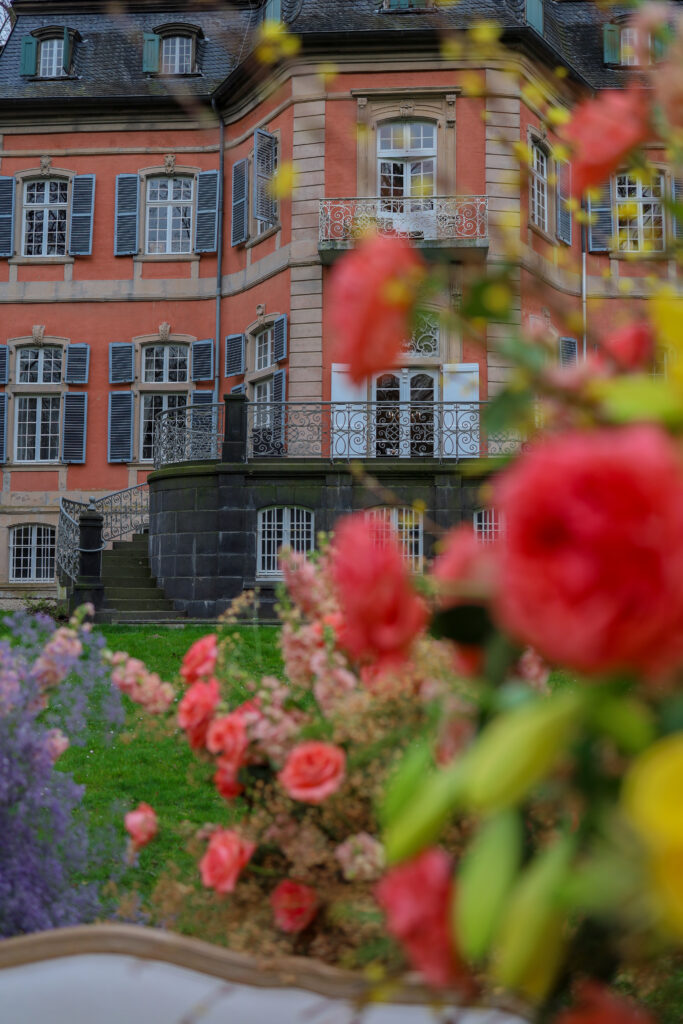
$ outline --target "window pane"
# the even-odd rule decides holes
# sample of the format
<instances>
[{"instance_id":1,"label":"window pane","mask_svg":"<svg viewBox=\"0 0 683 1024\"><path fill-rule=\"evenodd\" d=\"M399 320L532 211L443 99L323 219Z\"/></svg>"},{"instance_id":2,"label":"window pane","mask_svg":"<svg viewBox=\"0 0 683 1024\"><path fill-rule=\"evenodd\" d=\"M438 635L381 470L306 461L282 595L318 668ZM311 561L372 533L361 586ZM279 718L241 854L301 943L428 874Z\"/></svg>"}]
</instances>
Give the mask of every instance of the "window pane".
<instances>
[{"instance_id":1,"label":"window pane","mask_svg":"<svg viewBox=\"0 0 683 1024\"><path fill-rule=\"evenodd\" d=\"M66 233L68 190L68 181L51 180L47 182L30 182L25 185L24 196L24 255L31 256L66 255Z\"/></svg>"},{"instance_id":2,"label":"window pane","mask_svg":"<svg viewBox=\"0 0 683 1024\"><path fill-rule=\"evenodd\" d=\"M40 56L38 72L40 77L59 77L64 75L63 65L63 39L51 39L43 41L40 45Z\"/></svg>"},{"instance_id":3,"label":"window pane","mask_svg":"<svg viewBox=\"0 0 683 1024\"><path fill-rule=\"evenodd\" d=\"M19 350L18 355L19 359L18 378L18 383L37 383L39 370L39 350L31 348L24 348Z\"/></svg>"},{"instance_id":4,"label":"window pane","mask_svg":"<svg viewBox=\"0 0 683 1024\"><path fill-rule=\"evenodd\" d=\"M147 253L154 254L190 253L192 248L192 206L194 183L192 178L180 177L178 178L153 178L148 180L147 193Z\"/></svg>"},{"instance_id":5,"label":"window pane","mask_svg":"<svg viewBox=\"0 0 683 1024\"><path fill-rule=\"evenodd\" d=\"M168 376L167 378L169 382L186 382L188 379L188 350L187 346L169 346L168 351Z\"/></svg>"},{"instance_id":6,"label":"window pane","mask_svg":"<svg viewBox=\"0 0 683 1024\"><path fill-rule=\"evenodd\" d=\"M62 356L62 350L56 347L42 348L42 358L43 362L41 383L61 383Z\"/></svg>"},{"instance_id":7,"label":"window pane","mask_svg":"<svg viewBox=\"0 0 683 1024\"><path fill-rule=\"evenodd\" d=\"M16 429L16 460L21 461L35 461L36 454L38 399L34 397L17 397Z\"/></svg>"},{"instance_id":8,"label":"window pane","mask_svg":"<svg viewBox=\"0 0 683 1024\"><path fill-rule=\"evenodd\" d=\"M50 396L39 399L41 404L40 419L40 461L50 461L58 458L59 450L59 426L60 396Z\"/></svg>"},{"instance_id":9,"label":"window pane","mask_svg":"<svg viewBox=\"0 0 683 1024\"><path fill-rule=\"evenodd\" d=\"M272 341L273 333L271 328L260 333L256 339L256 352L255 369L260 370L268 367L273 363L272 350Z\"/></svg>"},{"instance_id":10,"label":"window pane","mask_svg":"<svg viewBox=\"0 0 683 1024\"><path fill-rule=\"evenodd\" d=\"M10 580L15 581L29 580L34 581L52 581L55 573L55 528L47 525L24 525L12 529L10 535Z\"/></svg>"}]
</instances>

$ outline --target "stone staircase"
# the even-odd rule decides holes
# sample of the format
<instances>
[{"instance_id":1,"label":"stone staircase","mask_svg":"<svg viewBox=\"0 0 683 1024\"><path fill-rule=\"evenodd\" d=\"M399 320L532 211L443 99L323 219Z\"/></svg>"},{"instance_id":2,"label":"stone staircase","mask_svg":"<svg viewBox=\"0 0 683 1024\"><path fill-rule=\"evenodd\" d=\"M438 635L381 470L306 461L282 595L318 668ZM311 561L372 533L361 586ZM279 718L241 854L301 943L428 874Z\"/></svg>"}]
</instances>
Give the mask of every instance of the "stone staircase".
<instances>
[{"instance_id":1,"label":"stone staircase","mask_svg":"<svg viewBox=\"0 0 683 1024\"><path fill-rule=\"evenodd\" d=\"M151 574L148 556L148 534L135 534L131 541L115 541L112 548L102 552L102 579L104 586L104 607L96 614L96 621L112 623L185 621L185 612L175 611L172 601L166 598Z\"/></svg>"}]
</instances>

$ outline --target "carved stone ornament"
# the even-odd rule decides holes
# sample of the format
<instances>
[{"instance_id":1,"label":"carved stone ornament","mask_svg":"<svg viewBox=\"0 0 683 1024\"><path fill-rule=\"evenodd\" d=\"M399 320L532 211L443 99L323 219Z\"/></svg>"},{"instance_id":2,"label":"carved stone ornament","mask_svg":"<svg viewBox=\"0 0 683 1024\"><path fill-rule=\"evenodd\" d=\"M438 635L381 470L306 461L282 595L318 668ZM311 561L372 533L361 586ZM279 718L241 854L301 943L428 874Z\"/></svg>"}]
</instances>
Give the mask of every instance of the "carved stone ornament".
<instances>
[{"instance_id":1,"label":"carved stone ornament","mask_svg":"<svg viewBox=\"0 0 683 1024\"><path fill-rule=\"evenodd\" d=\"M456 116L456 94L446 94L446 100L447 108L446 123L450 126L455 124Z\"/></svg>"},{"instance_id":2,"label":"carved stone ornament","mask_svg":"<svg viewBox=\"0 0 683 1024\"><path fill-rule=\"evenodd\" d=\"M266 304L257 304L256 309L257 321L262 322L266 312Z\"/></svg>"},{"instance_id":3,"label":"carved stone ornament","mask_svg":"<svg viewBox=\"0 0 683 1024\"><path fill-rule=\"evenodd\" d=\"M415 106L414 102L410 101L406 101L399 104L399 113L400 117L408 117L414 115Z\"/></svg>"},{"instance_id":4,"label":"carved stone ornament","mask_svg":"<svg viewBox=\"0 0 683 1024\"><path fill-rule=\"evenodd\" d=\"M159 325L159 336L161 341L165 343L169 341L171 331L171 327L169 323L165 322Z\"/></svg>"},{"instance_id":5,"label":"carved stone ornament","mask_svg":"<svg viewBox=\"0 0 683 1024\"><path fill-rule=\"evenodd\" d=\"M166 174L171 175L175 173L176 163L176 156L173 154L166 154L164 157L164 170Z\"/></svg>"},{"instance_id":6,"label":"carved stone ornament","mask_svg":"<svg viewBox=\"0 0 683 1024\"><path fill-rule=\"evenodd\" d=\"M45 325L34 325L32 328L32 339L34 343L38 345L42 345L44 339L45 329Z\"/></svg>"},{"instance_id":7,"label":"carved stone ornament","mask_svg":"<svg viewBox=\"0 0 683 1024\"><path fill-rule=\"evenodd\" d=\"M52 168L52 160L49 155L45 155L40 158L40 171L41 175L46 176L50 175Z\"/></svg>"}]
</instances>

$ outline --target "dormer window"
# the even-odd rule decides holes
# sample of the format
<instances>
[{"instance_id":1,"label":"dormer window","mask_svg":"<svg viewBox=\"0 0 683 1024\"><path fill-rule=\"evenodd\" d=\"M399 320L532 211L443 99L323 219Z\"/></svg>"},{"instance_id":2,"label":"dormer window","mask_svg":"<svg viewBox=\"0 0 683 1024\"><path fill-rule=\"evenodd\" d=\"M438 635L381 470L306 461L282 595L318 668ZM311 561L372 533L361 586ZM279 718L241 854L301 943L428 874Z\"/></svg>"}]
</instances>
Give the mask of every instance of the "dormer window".
<instances>
[{"instance_id":1,"label":"dormer window","mask_svg":"<svg viewBox=\"0 0 683 1024\"><path fill-rule=\"evenodd\" d=\"M61 77L66 73L63 66L64 48L64 43L63 39L52 38L41 41L39 49L39 55L38 76L44 78L52 78Z\"/></svg>"},{"instance_id":2,"label":"dormer window","mask_svg":"<svg viewBox=\"0 0 683 1024\"><path fill-rule=\"evenodd\" d=\"M81 39L77 31L66 27L51 26L38 30L32 34L25 36L22 40L20 74L27 76L35 76L41 78L57 78L68 76L71 72L74 42Z\"/></svg>"},{"instance_id":3,"label":"dormer window","mask_svg":"<svg viewBox=\"0 0 683 1024\"><path fill-rule=\"evenodd\" d=\"M203 36L200 28L182 23L173 23L158 27L154 32L144 32L143 37L143 73L180 76L197 73L197 58L198 40Z\"/></svg>"},{"instance_id":4,"label":"dormer window","mask_svg":"<svg viewBox=\"0 0 683 1024\"><path fill-rule=\"evenodd\" d=\"M161 74L181 75L190 74L194 71L193 62L193 40L190 36L174 35L163 38L161 53Z\"/></svg>"}]
</instances>

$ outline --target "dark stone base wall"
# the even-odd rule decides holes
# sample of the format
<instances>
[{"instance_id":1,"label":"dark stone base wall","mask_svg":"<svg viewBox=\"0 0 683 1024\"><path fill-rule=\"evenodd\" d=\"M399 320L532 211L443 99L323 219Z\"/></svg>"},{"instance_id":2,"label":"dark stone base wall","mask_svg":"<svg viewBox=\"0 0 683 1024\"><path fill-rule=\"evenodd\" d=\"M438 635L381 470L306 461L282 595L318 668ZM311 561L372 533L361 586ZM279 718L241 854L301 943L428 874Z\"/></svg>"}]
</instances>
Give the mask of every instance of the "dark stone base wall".
<instances>
[{"instance_id":1,"label":"dark stone base wall","mask_svg":"<svg viewBox=\"0 0 683 1024\"><path fill-rule=\"evenodd\" d=\"M150 475L150 560L153 575L177 609L197 618L212 618L222 613L243 590L259 586L261 611L267 618L274 602L274 586L256 580L257 511L272 505L299 505L314 511L314 532L331 532L339 515L387 503L381 495L345 466L317 461L297 463L285 459L244 464L187 464L167 467ZM424 556L431 557L435 538L429 529L430 522L444 530L465 520L470 522L473 510L481 506L480 479L465 477L454 467L412 461L408 463L373 462L364 467L381 489L390 491L399 504L410 505L417 500L425 503Z\"/></svg>"}]
</instances>

